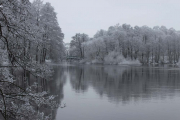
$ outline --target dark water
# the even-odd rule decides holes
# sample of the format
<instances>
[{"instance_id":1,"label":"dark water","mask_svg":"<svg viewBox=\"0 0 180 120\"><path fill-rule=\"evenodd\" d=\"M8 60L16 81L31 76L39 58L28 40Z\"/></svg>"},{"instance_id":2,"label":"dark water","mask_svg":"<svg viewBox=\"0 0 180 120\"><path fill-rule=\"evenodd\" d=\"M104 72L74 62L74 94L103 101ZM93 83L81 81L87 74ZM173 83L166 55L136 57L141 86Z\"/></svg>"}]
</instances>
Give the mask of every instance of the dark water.
<instances>
[{"instance_id":1,"label":"dark water","mask_svg":"<svg viewBox=\"0 0 180 120\"><path fill-rule=\"evenodd\" d=\"M53 87L55 92L61 94L61 103L66 103L66 108L59 108L56 112L56 120L180 120L180 68L172 67L153 67L131 66L105 66L97 65L99 66L91 65L65 65L63 66L56 66L55 69L56 73L54 77L56 83L51 87L51 91L53 91ZM61 86L60 87L59 91L57 91L57 86Z\"/></svg>"}]
</instances>

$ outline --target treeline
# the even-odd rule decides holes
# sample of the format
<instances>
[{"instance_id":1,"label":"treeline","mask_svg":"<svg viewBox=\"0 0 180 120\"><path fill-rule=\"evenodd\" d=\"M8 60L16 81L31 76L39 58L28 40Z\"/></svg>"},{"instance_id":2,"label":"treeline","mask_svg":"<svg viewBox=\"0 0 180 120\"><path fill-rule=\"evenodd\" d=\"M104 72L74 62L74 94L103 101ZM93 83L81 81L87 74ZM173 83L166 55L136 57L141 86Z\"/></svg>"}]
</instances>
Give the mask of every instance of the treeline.
<instances>
[{"instance_id":1,"label":"treeline","mask_svg":"<svg viewBox=\"0 0 180 120\"><path fill-rule=\"evenodd\" d=\"M180 52L180 31L176 31L176 30L172 28L168 29L164 26L158 27L160 26L156 26L152 28L145 26L140 27L138 26L133 27L129 25L125 24L121 25L117 24L119 25L112 26L107 30L100 30L95 34L93 38L91 38L85 37L88 39L83 39L83 37L76 37L78 36L76 35L83 36L80 34L75 35L77 36L74 36L72 41L71 42L71 54L79 56L86 59L86 61L90 61L95 60L106 63L120 63L125 60L128 61L138 61L144 64L155 63L169 63L173 64L179 62ZM82 57L81 54L82 50L84 55Z\"/></svg>"},{"instance_id":2,"label":"treeline","mask_svg":"<svg viewBox=\"0 0 180 120\"><path fill-rule=\"evenodd\" d=\"M34 0L32 3L28 0L1 0L0 3L0 119L4 118L6 120L11 119L16 120L25 120L29 119L36 120L51 120L51 114L46 116L43 112L42 113L39 109L42 105L51 106L49 109L54 109L55 105L56 106L52 96L48 96L46 91L37 91L38 87L40 87L39 82L40 79L44 81L51 72L52 72L47 64L45 64L47 59L53 62L57 62L61 60L65 53L65 48L63 44L63 40L64 36L58 23L56 14L53 8L50 3L44 3L40 0ZM17 75L14 73L18 70L22 72L24 76ZM36 78L36 83L32 83L30 77ZM37 109L33 108L37 105Z\"/></svg>"}]
</instances>

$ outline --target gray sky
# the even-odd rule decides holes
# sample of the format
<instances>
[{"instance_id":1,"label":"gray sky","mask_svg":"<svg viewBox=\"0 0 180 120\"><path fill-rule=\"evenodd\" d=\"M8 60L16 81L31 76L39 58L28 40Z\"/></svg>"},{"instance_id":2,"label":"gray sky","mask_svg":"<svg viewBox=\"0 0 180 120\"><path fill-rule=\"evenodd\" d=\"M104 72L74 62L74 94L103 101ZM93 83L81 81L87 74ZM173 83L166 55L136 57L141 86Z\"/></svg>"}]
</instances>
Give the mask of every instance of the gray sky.
<instances>
[{"instance_id":1,"label":"gray sky","mask_svg":"<svg viewBox=\"0 0 180 120\"><path fill-rule=\"evenodd\" d=\"M66 43L71 41L71 37L75 35L75 33L85 33L92 37L98 30L103 29L107 30L110 26L116 25L117 23L122 24L126 23L132 25L130 26L134 26L136 25L141 26L146 25L150 27L163 25L167 27L167 28L171 28L172 27L177 30L180 30L180 0L44 0L44 2L50 2L53 7L54 7L57 14L59 24L62 29L62 31L65 35L64 42L67 42Z\"/></svg>"}]
</instances>

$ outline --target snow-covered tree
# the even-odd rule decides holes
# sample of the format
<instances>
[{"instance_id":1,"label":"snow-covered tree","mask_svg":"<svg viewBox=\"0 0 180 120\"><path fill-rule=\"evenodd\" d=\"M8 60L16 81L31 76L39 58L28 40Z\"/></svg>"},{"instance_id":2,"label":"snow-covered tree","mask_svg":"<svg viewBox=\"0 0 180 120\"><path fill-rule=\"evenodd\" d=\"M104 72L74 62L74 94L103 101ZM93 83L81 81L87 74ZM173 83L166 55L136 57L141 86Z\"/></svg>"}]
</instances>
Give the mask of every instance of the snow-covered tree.
<instances>
[{"instance_id":1,"label":"snow-covered tree","mask_svg":"<svg viewBox=\"0 0 180 120\"><path fill-rule=\"evenodd\" d=\"M117 25L109 27L108 31L104 30L100 30L96 33L92 39L83 43L85 47L84 58L90 60L88 61L99 60L105 63L104 58L106 58L106 62L110 56L114 59L118 58L118 56L120 56L124 57L124 59L133 61L134 60L138 60L142 63L144 64L155 63L175 63L179 62L180 50L180 33L174 29L173 28L167 29L166 27L162 26L161 27L157 26L156 25L153 29L147 26L138 27L140 26L131 27L130 25L126 24L121 25L121 27L118 23ZM81 51L81 45L77 44L75 48L73 45L70 47L80 51ZM72 40L70 44L73 44L75 40ZM115 60L119 64L118 60Z\"/></svg>"},{"instance_id":2,"label":"snow-covered tree","mask_svg":"<svg viewBox=\"0 0 180 120\"><path fill-rule=\"evenodd\" d=\"M39 86L38 82L41 78L43 80L48 79L48 77L52 72L49 66L45 62L46 59L59 60L58 57L64 54L63 38L63 34L58 24L56 15L53 7L49 3L43 4L43 2L39 0L36 0L32 3L27 0L1 0L0 3L0 56L1 54L0 61L1 59L0 65L5 66L3 65L10 66L10 68L0 66L0 112L5 120L12 119L18 120L33 119L40 119L44 120L50 118L40 111L35 110L34 107L35 106L41 107L43 105L54 107L58 106L54 104L52 96L48 96L44 90L39 91ZM21 71L22 77L16 74L17 71ZM36 78L36 84L31 78L31 77Z\"/></svg>"}]
</instances>

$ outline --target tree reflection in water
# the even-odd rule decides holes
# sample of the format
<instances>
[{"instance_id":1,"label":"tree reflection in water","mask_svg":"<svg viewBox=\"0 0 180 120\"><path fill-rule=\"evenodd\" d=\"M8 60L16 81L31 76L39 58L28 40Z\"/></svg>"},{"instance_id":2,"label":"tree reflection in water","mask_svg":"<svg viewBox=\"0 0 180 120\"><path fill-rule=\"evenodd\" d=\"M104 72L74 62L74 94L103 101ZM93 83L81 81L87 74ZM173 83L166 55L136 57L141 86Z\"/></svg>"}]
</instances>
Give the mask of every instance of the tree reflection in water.
<instances>
[{"instance_id":1,"label":"tree reflection in water","mask_svg":"<svg viewBox=\"0 0 180 120\"><path fill-rule=\"evenodd\" d=\"M171 69L167 67L166 68L162 67L147 67L125 66L105 66L97 65L99 66L91 65L84 65L86 66L81 65L79 66L68 66L68 69L70 78L70 82L72 86L72 87L77 93L82 92L82 93L87 92L89 87L93 87L94 90L101 96L107 96L110 101L113 102L120 103L118 102L128 103L128 102L133 100L137 101L140 100L159 99L163 99L169 96L173 96L177 93L180 88L180 80L179 82L180 75L180 71L175 68Z\"/></svg>"},{"instance_id":2,"label":"tree reflection in water","mask_svg":"<svg viewBox=\"0 0 180 120\"><path fill-rule=\"evenodd\" d=\"M61 68L54 66L54 71L50 77L46 79L33 76L33 75L27 72L25 72L19 67L13 67L9 68L11 73L17 80L14 84L21 87L21 88L25 89L29 86L31 86L35 83L37 83L37 88L34 88L36 92L37 93L41 93L44 91L46 91L48 94L45 96L49 96L53 95L55 97L53 101L55 106L51 106L51 109L49 105L34 106L36 105L32 106L38 112L43 112L45 116L47 116L51 115L51 120L55 120L55 119L57 112L58 107L54 107L57 106L64 106L62 105L61 104L61 99L63 99L63 86L65 83L66 78L65 73L66 71L63 67ZM20 105L23 103L19 102L18 105ZM3 119L1 115L0 118L1 119ZM26 74L26 75L23 74L27 73ZM26 78L23 77L25 76ZM31 117L33 118L32 115Z\"/></svg>"}]
</instances>

